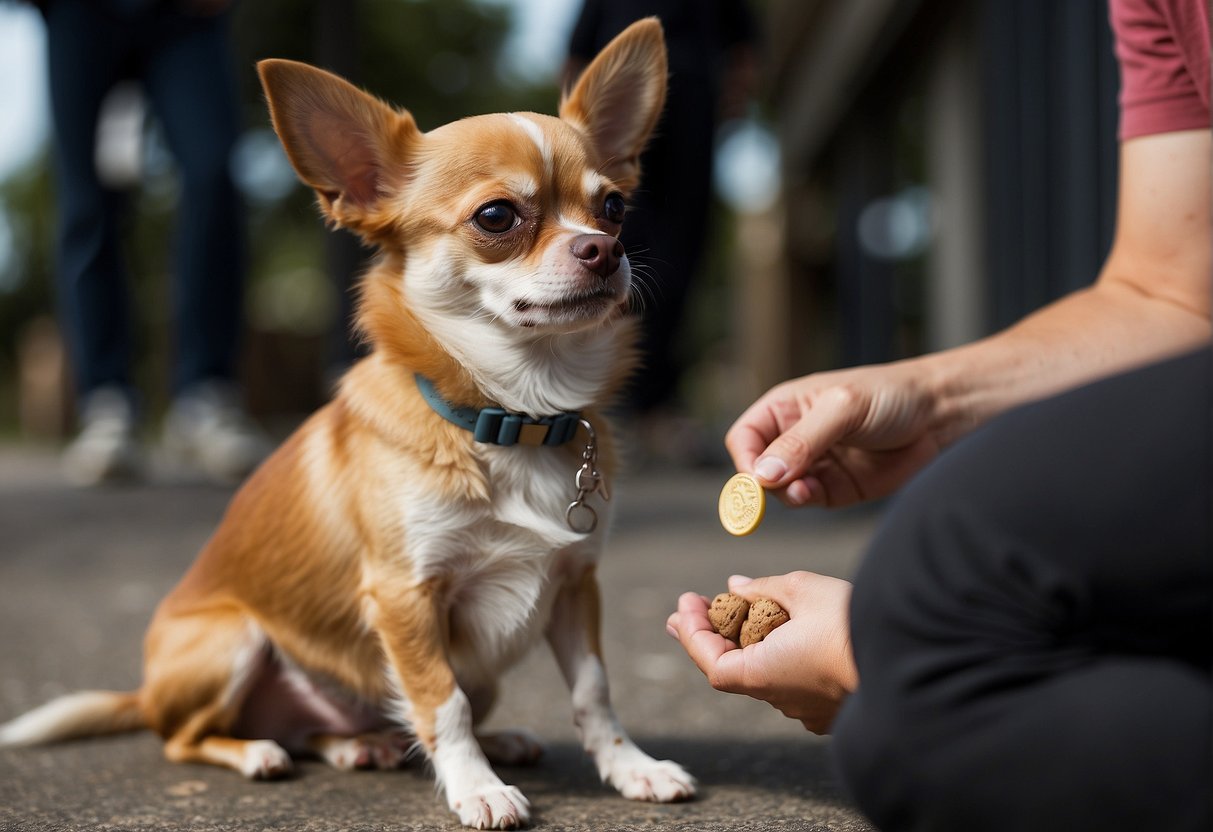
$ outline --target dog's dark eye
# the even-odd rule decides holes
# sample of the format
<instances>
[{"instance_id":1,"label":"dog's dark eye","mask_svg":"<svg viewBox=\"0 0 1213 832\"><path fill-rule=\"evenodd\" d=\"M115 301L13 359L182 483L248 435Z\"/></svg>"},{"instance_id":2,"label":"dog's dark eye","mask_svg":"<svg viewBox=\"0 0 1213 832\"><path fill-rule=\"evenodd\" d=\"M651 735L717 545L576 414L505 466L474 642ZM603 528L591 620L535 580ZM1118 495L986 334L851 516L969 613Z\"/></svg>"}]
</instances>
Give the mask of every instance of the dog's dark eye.
<instances>
[{"instance_id":1,"label":"dog's dark eye","mask_svg":"<svg viewBox=\"0 0 1213 832\"><path fill-rule=\"evenodd\" d=\"M489 204L479 209L474 218L475 223L483 230L492 234L501 234L509 231L517 225L519 220L516 210L509 203L502 201Z\"/></svg>"},{"instance_id":2,"label":"dog's dark eye","mask_svg":"<svg viewBox=\"0 0 1213 832\"><path fill-rule=\"evenodd\" d=\"M611 193L606 198L604 204L604 214L606 219L613 223L619 224L623 222L626 211L626 205L621 194L617 193Z\"/></svg>"}]
</instances>

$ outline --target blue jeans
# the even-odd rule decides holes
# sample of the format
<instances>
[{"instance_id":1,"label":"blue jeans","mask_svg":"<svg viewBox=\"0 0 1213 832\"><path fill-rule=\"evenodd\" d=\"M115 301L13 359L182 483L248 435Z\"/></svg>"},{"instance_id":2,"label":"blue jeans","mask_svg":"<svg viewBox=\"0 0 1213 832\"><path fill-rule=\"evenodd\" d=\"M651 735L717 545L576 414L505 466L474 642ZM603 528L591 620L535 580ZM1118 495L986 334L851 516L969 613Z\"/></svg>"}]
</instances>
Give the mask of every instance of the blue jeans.
<instances>
[{"instance_id":1,"label":"blue jeans","mask_svg":"<svg viewBox=\"0 0 1213 832\"><path fill-rule=\"evenodd\" d=\"M172 384L177 392L201 380L234 378L241 323L246 250L243 209L228 168L231 152L239 133L239 111L226 34L227 16L201 17L178 13L171 3L52 0L46 4L50 91L55 133L55 166L59 219L57 259L60 318L66 334L78 391L82 396L104 384L130 388L133 340L128 280L120 248L120 195L102 186L94 166L95 133L101 102L116 83L133 77L141 82L177 162L181 184L171 288L175 341Z\"/></svg>"}]
</instances>

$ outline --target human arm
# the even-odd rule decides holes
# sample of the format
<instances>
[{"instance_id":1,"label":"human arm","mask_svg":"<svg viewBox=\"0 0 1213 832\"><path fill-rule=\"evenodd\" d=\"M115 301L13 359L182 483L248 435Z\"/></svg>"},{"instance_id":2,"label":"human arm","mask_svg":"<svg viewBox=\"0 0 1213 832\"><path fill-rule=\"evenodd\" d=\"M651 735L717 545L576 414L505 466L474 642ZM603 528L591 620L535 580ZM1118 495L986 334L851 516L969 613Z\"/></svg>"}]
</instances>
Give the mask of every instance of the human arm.
<instances>
[{"instance_id":1,"label":"human arm","mask_svg":"<svg viewBox=\"0 0 1213 832\"><path fill-rule=\"evenodd\" d=\"M1146 135L1122 143L1117 226L1112 250L1096 283L1043 308L1010 328L970 345L899 362L812 375L776 386L742 414L725 439L737 470L752 472L790 504L843 505L890 494L945 447L1004 410L1210 342L1211 186L1209 130Z\"/></svg>"},{"instance_id":2,"label":"human arm","mask_svg":"<svg viewBox=\"0 0 1213 832\"><path fill-rule=\"evenodd\" d=\"M713 631L707 616L708 600L695 593L684 593L679 600L678 610L667 620L667 631L678 640L715 689L763 700L816 733L827 733L845 697L857 688L858 680L850 645L848 609L851 587L847 581L807 572L794 572L787 575L752 580L735 576L729 580L729 589L751 601L763 596L774 600L789 613L790 620L770 633L763 641L742 649Z\"/></svg>"}]
</instances>

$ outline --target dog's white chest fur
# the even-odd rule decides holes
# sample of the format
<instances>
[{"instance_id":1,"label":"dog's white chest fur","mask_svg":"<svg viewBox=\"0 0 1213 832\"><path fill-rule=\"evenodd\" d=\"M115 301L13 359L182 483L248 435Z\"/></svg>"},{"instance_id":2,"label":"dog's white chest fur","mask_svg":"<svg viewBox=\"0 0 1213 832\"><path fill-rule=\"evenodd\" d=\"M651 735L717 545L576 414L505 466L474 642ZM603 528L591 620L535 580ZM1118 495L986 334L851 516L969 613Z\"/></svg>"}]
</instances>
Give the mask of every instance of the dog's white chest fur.
<instances>
[{"instance_id":1,"label":"dog's white chest fur","mask_svg":"<svg viewBox=\"0 0 1213 832\"><path fill-rule=\"evenodd\" d=\"M589 498L599 517L599 526L591 535L572 532L564 516L576 493L574 482L576 470L568 455L551 448L522 446L502 447L484 445L477 448L488 476L491 498L487 503L451 502L427 495L423 489L409 489L402 502L406 530L404 543L412 571L418 581L439 578L445 584L451 633L451 661L460 680L493 679L539 638L549 616L556 575L597 560L609 517L608 504L596 496Z\"/></svg>"}]
</instances>

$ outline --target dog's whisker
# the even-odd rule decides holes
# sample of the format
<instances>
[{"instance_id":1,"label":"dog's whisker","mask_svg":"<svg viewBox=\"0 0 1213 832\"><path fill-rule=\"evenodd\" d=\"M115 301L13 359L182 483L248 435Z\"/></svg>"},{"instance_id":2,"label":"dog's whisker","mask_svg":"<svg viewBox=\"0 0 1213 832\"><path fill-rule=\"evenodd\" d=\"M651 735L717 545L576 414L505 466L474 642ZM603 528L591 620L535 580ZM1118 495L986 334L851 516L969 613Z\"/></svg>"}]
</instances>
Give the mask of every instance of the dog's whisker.
<instances>
[{"instance_id":1,"label":"dog's whisker","mask_svg":"<svg viewBox=\"0 0 1213 832\"><path fill-rule=\"evenodd\" d=\"M635 304L639 305L639 311L643 314L650 304L655 305L659 303L658 295L661 289L660 285L655 276L641 269L634 274L632 298Z\"/></svg>"}]
</instances>

